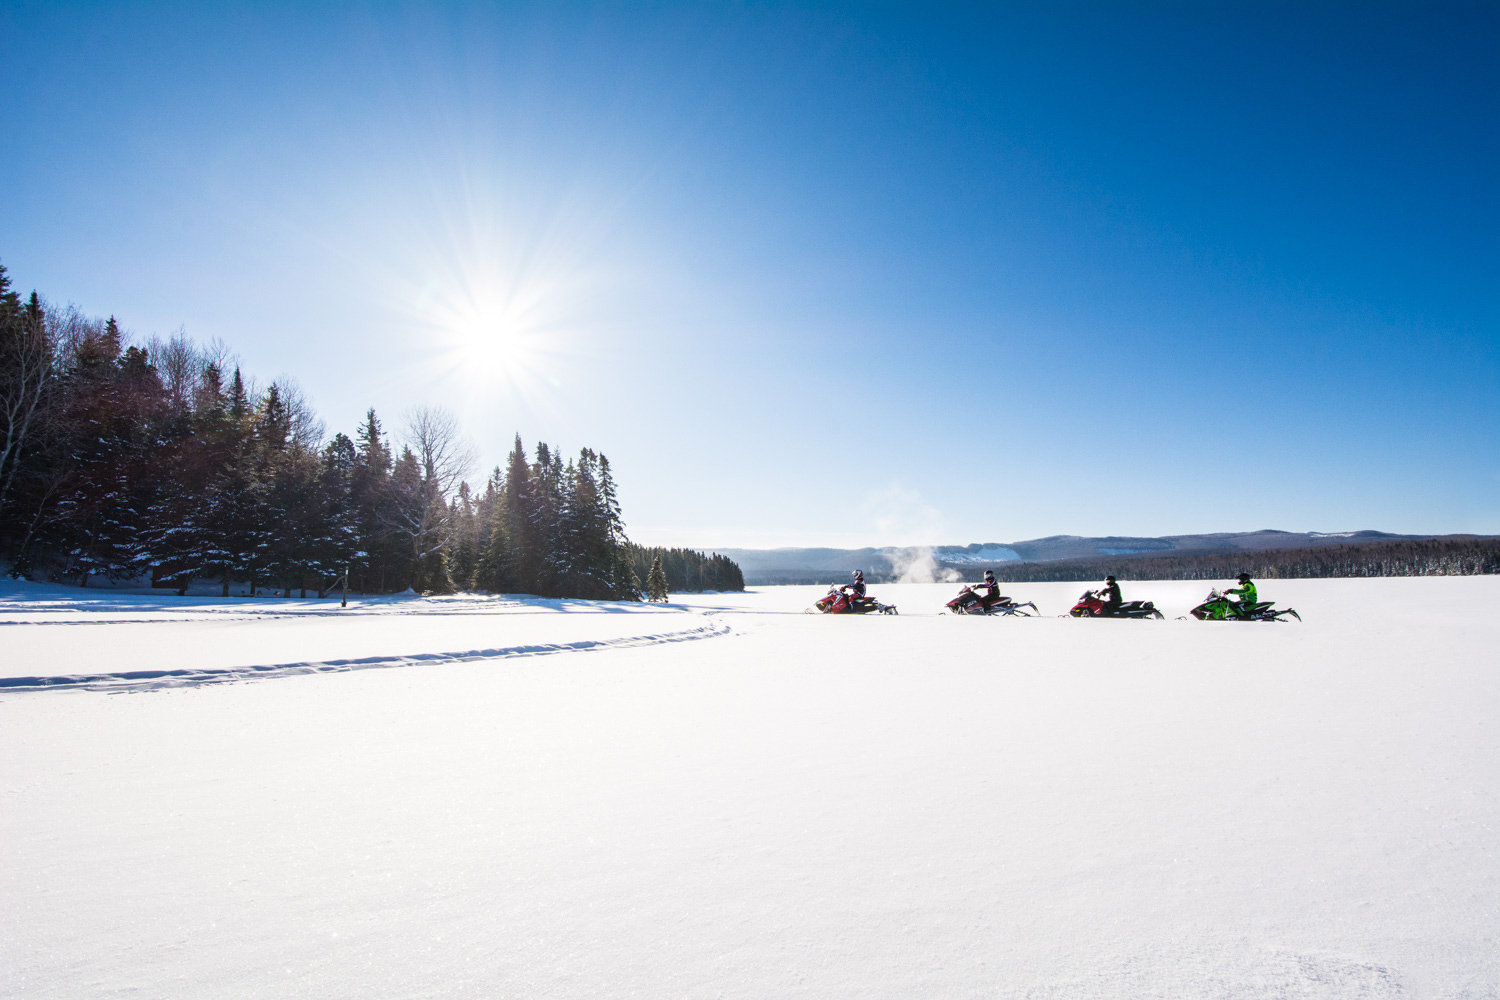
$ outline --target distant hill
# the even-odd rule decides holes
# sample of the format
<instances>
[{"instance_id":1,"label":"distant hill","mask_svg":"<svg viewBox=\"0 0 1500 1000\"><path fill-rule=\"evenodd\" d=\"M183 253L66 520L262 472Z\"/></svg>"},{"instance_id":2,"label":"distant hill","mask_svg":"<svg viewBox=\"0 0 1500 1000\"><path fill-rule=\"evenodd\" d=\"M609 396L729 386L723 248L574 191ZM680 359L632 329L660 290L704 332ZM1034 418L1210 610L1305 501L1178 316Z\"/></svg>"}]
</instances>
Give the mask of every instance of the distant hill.
<instances>
[{"instance_id":1,"label":"distant hill","mask_svg":"<svg viewBox=\"0 0 1500 1000\"><path fill-rule=\"evenodd\" d=\"M849 575L855 569L862 569L872 581L935 578L956 573L967 576L986 567L997 568L1006 563L1096 562L1102 558L1278 551L1325 546L1338 546L1438 538L1433 535L1402 535L1370 530L1329 533L1267 530L1151 537L1133 536L1108 536L1100 537L1060 535L1015 542L992 542L924 547L721 549L715 551L739 564L747 585L833 582Z\"/></svg>"}]
</instances>

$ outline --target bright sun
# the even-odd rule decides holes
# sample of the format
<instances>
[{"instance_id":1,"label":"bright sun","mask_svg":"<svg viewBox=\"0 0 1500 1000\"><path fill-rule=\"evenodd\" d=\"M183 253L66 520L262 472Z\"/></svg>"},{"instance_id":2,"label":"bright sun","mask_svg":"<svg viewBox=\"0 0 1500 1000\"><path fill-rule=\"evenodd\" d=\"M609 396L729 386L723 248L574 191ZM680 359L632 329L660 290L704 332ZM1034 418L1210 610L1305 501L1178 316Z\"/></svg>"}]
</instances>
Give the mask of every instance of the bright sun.
<instances>
[{"instance_id":1,"label":"bright sun","mask_svg":"<svg viewBox=\"0 0 1500 1000\"><path fill-rule=\"evenodd\" d=\"M521 343L501 317L487 312L467 318L456 324L453 330L454 349L462 356L462 363L473 365L487 372L492 372L506 368L517 359Z\"/></svg>"},{"instance_id":2,"label":"bright sun","mask_svg":"<svg viewBox=\"0 0 1500 1000\"><path fill-rule=\"evenodd\" d=\"M519 384L534 376L542 360L542 336L529 325L535 319L511 297L507 297L490 288L465 288L455 294L433 289L427 299L427 315L434 328L437 349L443 366L467 381L488 384L500 379Z\"/></svg>"}]
</instances>

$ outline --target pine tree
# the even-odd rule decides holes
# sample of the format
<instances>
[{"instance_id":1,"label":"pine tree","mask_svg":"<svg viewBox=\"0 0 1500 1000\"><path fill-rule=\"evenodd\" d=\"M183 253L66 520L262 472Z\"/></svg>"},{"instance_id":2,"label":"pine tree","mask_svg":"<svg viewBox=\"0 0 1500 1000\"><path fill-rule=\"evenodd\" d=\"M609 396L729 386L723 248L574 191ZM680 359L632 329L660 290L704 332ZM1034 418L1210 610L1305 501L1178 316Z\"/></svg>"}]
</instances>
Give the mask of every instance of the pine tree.
<instances>
[{"instance_id":1,"label":"pine tree","mask_svg":"<svg viewBox=\"0 0 1500 1000\"><path fill-rule=\"evenodd\" d=\"M363 424L357 433L357 456L350 480L351 497L359 549L353 557L353 568L361 591L383 592L389 589L387 577L399 556L386 507L391 498L392 455L384 441L382 428L374 410L370 409Z\"/></svg>"},{"instance_id":2,"label":"pine tree","mask_svg":"<svg viewBox=\"0 0 1500 1000\"><path fill-rule=\"evenodd\" d=\"M641 601L641 585L630 555L630 545L625 533L623 518L608 458L601 454L598 459L600 500L609 543L609 565L607 573L610 585L610 596L616 600Z\"/></svg>"},{"instance_id":3,"label":"pine tree","mask_svg":"<svg viewBox=\"0 0 1500 1000\"><path fill-rule=\"evenodd\" d=\"M533 574L532 592L545 597L558 597L560 580L566 574L568 554L560 534L560 518L564 504L565 473L559 456L543 442L537 445L537 458L530 472L527 511L530 531L528 556Z\"/></svg>"},{"instance_id":4,"label":"pine tree","mask_svg":"<svg viewBox=\"0 0 1500 1000\"><path fill-rule=\"evenodd\" d=\"M238 365L234 372L228 392L228 406L230 418L235 421L247 420L250 415L250 408L247 391Z\"/></svg>"},{"instance_id":5,"label":"pine tree","mask_svg":"<svg viewBox=\"0 0 1500 1000\"><path fill-rule=\"evenodd\" d=\"M499 593L514 591L514 562L507 511L508 486L504 472L497 466L489 479L485 496L480 505L477 518L482 543L474 572L474 586L478 589Z\"/></svg>"},{"instance_id":6,"label":"pine tree","mask_svg":"<svg viewBox=\"0 0 1500 1000\"><path fill-rule=\"evenodd\" d=\"M478 507L467 482L461 482L457 494L451 504L449 512L450 531L452 538L448 562L449 574L455 585L464 590L473 587L481 550L479 525L480 521Z\"/></svg>"},{"instance_id":7,"label":"pine tree","mask_svg":"<svg viewBox=\"0 0 1500 1000\"><path fill-rule=\"evenodd\" d=\"M508 591L539 594L544 541L538 535L536 489L521 438L517 433L508 461L505 490L497 516L502 520L503 535L502 542L506 546L510 587L502 588ZM492 531L492 549L496 540Z\"/></svg>"},{"instance_id":8,"label":"pine tree","mask_svg":"<svg viewBox=\"0 0 1500 1000\"><path fill-rule=\"evenodd\" d=\"M654 557L647 581L646 588L648 601L657 602L666 602L668 598L668 587L666 575L663 569L660 557Z\"/></svg>"},{"instance_id":9,"label":"pine tree","mask_svg":"<svg viewBox=\"0 0 1500 1000\"><path fill-rule=\"evenodd\" d=\"M62 416L67 426L69 473L42 539L66 552L65 572L77 574L82 587L95 575L116 581L134 576L143 568L140 559L141 499L132 491L131 460L140 461L140 448L149 439L136 411L139 383L155 377L141 352L133 347L123 359L118 354L120 339L118 328L92 328L77 343L70 387L71 404ZM34 293L28 310L41 311Z\"/></svg>"},{"instance_id":10,"label":"pine tree","mask_svg":"<svg viewBox=\"0 0 1500 1000\"><path fill-rule=\"evenodd\" d=\"M318 583L318 594L320 598L340 579L360 552L357 513L355 506L352 482L359 457L352 440L338 432L323 451L318 489L320 506L319 533L312 541L313 555L309 568Z\"/></svg>"}]
</instances>

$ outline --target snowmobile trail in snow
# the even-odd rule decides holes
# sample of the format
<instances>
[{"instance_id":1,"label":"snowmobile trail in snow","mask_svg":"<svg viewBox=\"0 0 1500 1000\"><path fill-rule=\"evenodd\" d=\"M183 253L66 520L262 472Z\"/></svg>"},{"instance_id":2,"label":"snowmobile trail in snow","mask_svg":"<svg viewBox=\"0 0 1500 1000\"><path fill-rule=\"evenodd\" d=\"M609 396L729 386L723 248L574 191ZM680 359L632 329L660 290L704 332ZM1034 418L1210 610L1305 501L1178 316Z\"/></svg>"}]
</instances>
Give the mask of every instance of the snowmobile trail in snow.
<instances>
[{"instance_id":1,"label":"snowmobile trail in snow","mask_svg":"<svg viewBox=\"0 0 1500 1000\"><path fill-rule=\"evenodd\" d=\"M729 634L733 630L727 623L712 620L692 629L608 639L553 643L541 643L486 649L353 658L220 668L143 670L110 673L43 676L0 677L0 693L51 690L74 690L134 692L166 688L252 680L308 674L437 665L567 653L630 648L713 638Z\"/></svg>"}]
</instances>

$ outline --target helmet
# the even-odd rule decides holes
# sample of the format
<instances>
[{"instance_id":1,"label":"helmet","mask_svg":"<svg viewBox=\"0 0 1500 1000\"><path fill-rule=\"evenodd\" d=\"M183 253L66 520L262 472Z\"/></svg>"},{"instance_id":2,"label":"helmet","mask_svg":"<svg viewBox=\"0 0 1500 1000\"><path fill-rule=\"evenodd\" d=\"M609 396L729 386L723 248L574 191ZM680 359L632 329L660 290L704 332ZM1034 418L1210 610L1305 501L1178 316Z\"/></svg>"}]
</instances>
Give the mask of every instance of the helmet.
<instances>
[{"instance_id":1,"label":"helmet","mask_svg":"<svg viewBox=\"0 0 1500 1000\"><path fill-rule=\"evenodd\" d=\"M992 570L987 569L984 573L984 578L987 580L994 580L994 574Z\"/></svg>"},{"instance_id":2,"label":"helmet","mask_svg":"<svg viewBox=\"0 0 1500 1000\"><path fill-rule=\"evenodd\" d=\"M852 578L863 580L863 574L862 570L856 570L852 572Z\"/></svg>"},{"instance_id":3,"label":"helmet","mask_svg":"<svg viewBox=\"0 0 1500 1000\"><path fill-rule=\"evenodd\" d=\"M1112 583L1116 582L1114 576L1107 576L1105 583Z\"/></svg>"},{"instance_id":4,"label":"helmet","mask_svg":"<svg viewBox=\"0 0 1500 1000\"><path fill-rule=\"evenodd\" d=\"M1243 584L1249 582L1251 578L1248 573L1241 573L1237 578L1238 582Z\"/></svg>"}]
</instances>

